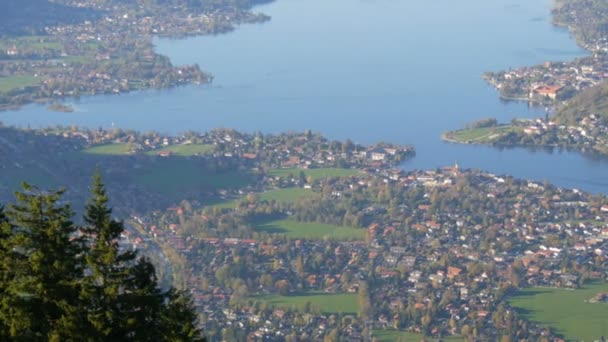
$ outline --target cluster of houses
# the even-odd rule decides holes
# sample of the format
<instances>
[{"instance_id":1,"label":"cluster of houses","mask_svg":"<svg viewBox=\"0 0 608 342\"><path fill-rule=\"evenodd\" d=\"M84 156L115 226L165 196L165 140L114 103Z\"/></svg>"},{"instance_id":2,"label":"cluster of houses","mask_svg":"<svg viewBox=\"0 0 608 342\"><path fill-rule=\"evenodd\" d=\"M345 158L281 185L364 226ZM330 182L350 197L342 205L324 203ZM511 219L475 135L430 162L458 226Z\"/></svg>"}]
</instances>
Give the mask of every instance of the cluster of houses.
<instances>
[{"instance_id":1,"label":"cluster of houses","mask_svg":"<svg viewBox=\"0 0 608 342\"><path fill-rule=\"evenodd\" d=\"M544 120L540 119L521 121L517 124L523 127L522 132L532 138L542 140L543 144L568 147L575 147L593 149L602 153L606 153L606 146L608 146L608 127L600 116L601 115L591 114L582 118L577 125L560 124L552 120Z\"/></svg>"},{"instance_id":2,"label":"cluster of houses","mask_svg":"<svg viewBox=\"0 0 608 342\"><path fill-rule=\"evenodd\" d=\"M598 84L608 77L608 57L604 54L598 54L593 56L580 59L574 62L547 62L539 66L519 68L495 73L485 73L484 78L500 92L506 98L516 97L520 99L543 103L566 99L575 93Z\"/></svg>"},{"instance_id":3,"label":"cluster of houses","mask_svg":"<svg viewBox=\"0 0 608 342\"><path fill-rule=\"evenodd\" d=\"M457 165L439 170L406 172L389 168L376 169L366 175L345 178L332 184L333 190L327 199L334 201L376 191L386 186L405 193L422 189L427 194L415 204L403 202L391 210L384 202L351 207L352 213L365 215L372 222L366 227L366 241L294 240L252 233L237 237L214 232L215 236L179 235L179 224L188 218L173 208L174 220L163 228L163 236L157 233L161 226L153 217L147 225L152 234L188 257L190 270L188 284L196 304L206 315L209 329L216 327L236 327L256 337L279 341L291 333L319 334L316 325L328 315L309 311L310 321L294 324L294 317L305 313L301 310L273 307L255 299L260 294L293 294L319 290L328 294L349 293L356 295L362 282L370 286L374 313L371 321L377 329L398 329L435 335L458 334L464 326L480 326L489 331L496 328L495 307L504 300L497 288L540 286L576 288L587 278L608 279L608 274L603 266L608 250L608 202L595 203L583 193L471 170L462 170ZM249 260L242 273L232 273L247 284L249 305L236 304L237 289L217 277L221 269L232 269L243 260ZM443 199L460 198L463 178L469 188L467 196L486 209L480 213L466 207L459 201L436 208ZM347 315L349 324L338 326L342 334L348 332L353 340L362 340L364 323ZM204 217L211 227L230 211L217 217ZM426 327L423 318L433 314L433 326ZM542 328L531 325L527 328L544 332ZM429 198L432 192L436 198L436 203ZM302 267L298 269L298 258L302 259ZM200 286L202 278L206 286Z\"/></svg>"}]
</instances>

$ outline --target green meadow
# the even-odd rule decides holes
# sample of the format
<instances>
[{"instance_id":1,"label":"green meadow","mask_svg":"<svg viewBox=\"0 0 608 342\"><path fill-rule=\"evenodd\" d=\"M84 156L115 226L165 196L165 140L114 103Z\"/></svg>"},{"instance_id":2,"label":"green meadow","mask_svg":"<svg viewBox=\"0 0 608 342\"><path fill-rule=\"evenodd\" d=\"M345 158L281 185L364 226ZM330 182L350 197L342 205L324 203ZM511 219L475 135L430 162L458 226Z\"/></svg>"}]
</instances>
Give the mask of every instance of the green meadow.
<instances>
[{"instance_id":1,"label":"green meadow","mask_svg":"<svg viewBox=\"0 0 608 342\"><path fill-rule=\"evenodd\" d=\"M349 227L343 227L334 225L310 222L303 222L287 219L278 219L280 220L265 221L258 223L254 226L254 230L275 234L284 234L291 239L322 239L326 237L335 240L363 240L365 231L364 229Z\"/></svg>"},{"instance_id":2,"label":"green meadow","mask_svg":"<svg viewBox=\"0 0 608 342\"><path fill-rule=\"evenodd\" d=\"M302 199L310 198L314 198L320 195L308 189L298 188L286 188L284 189L274 190L258 194L256 194L260 200L269 201L274 201L284 203L292 203ZM237 207L239 201L244 200L246 196L242 196L244 197L238 199L232 200L221 201L221 202L211 204L212 207L223 209L233 209Z\"/></svg>"},{"instance_id":3,"label":"green meadow","mask_svg":"<svg viewBox=\"0 0 608 342\"><path fill-rule=\"evenodd\" d=\"M318 292L311 292L309 293L302 293L287 296L275 295L260 296L255 298L275 307L289 309L296 308L302 311L309 302L312 308L323 313L334 313L357 314L359 310L357 299L357 295L353 293L343 293L337 294Z\"/></svg>"},{"instance_id":4,"label":"green meadow","mask_svg":"<svg viewBox=\"0 0 608 342\"><path fill-rule=\"evenodd\" d=\"M424 336L420 334L407 332L403 332L394 330L375 330L373 333L373 337L377 339L381 342L419 342L424 339ZM462 337L454 336L450 336L448 337L442 337L440 341L451 342L466 342ZM427 338L427 341L436 341L436 338Z\"/></svg>"},{"instance_id":5,"label":"green meadow","mask_svg":"<svg viewBox=\"0 0 608 342\"><path fill-rule=\"evenodd\" d=\"M586 284L583 288L575 290L547 288L534 288L522 290L508 301L528 319L550 327L556 332L571 341L592 341L597 340L602 336L608 336L608 303L591 303L587 301L600 292L608 292L608 285L597 282Z\"/></svg>"},{"instance_id":6,"label":"green meadow","mask_svg":"<svg viewBox=\"0 0 608 342\"><path fill-rule=\"evenodd\" d=\"M86 149L82 151L84 153L98 155L126 155L130 153L129 145L125 143L119 143L115 144L109 144L94 146L90 148Z\"/></svg>"},{"instance_id":7,"label":"green meadow","mask_svg":"<svg viewBox=\"0 0 608 342\"><path fill-rule=\"evenodd\" d=\"M310 169L288 168L282 168L278 169L273 169L268 172L269 175L277 177L287 177L290 175L297 178L302 171L306 177L310 177L314 180L331 177L347 177L357 175L361 173L361 171L355 169L337 168L324 168Z\"/></svg>"},{"instance_id":8,"label":"green meadow","mask_svg":"<svg viewBox=\"0 0 608 342\"><path fill-rule=\"evenodd\" d=\"M492 141L496 139L497 137L516 130L517 129L509 125L505 125L501 126L479 128L466 129L450 132L446 134L448 138L461 142L470 143L468 142L483 143L487 143Z\"/></svg>"},{"instance_id":9,"label":"green meadow","mask_svg":"<svg viewBox=\"0 0 608 342\"><path fill-rule=\"evenodd\" d=\"M161 148L163 149L157 150L148 151L144 154L149 155L157 155L161 151L169 151L176 155L181 156L192 156L197 155L208 154L213 152L215 147L213 145L201 144L181 144L177 145L172 145Z\"/></svg>"},{"instance_id":10,"label":"green meadow","mask_svg":"<svg viewBox=\"0 0 608 342\"><path fill-rule=\"evenodd\" d=\"M9 77L0 77L0 93L22 88L35 85L39 83L39 79L33 76L13 76Z\"/></svg>"}]
</instances>

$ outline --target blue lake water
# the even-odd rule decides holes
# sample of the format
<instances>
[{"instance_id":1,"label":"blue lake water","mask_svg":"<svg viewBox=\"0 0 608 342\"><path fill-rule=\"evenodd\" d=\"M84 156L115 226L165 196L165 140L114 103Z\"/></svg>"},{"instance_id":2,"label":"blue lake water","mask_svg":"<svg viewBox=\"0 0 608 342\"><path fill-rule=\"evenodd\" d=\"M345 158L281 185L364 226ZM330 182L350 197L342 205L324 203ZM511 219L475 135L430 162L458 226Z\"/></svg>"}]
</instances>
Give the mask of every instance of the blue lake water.
<instances>
[{"instance_id":1,"label":"blue lake water","mask_svg":"<svg viewBox=\"0 0 608 342\"><path fill-rule=\"evenodd\" d=\"M520 148L500 150L489 147L456 145L442 142L439 137L443 131L458 128L473 120L494 116L500 121L509 121L515 117L535 117L544 115L543 109L529 108L525 103L503 103L480 76L484 71L536 64L551 60L567 60L584 55L566 31L552 26L550 16L551 0L463 0L456 4L450 0L280 0L255 9L273 17L265 24L241 26L234 32L225 35L197 37L180 40L158 39L156 43L159 52L170 56L175 64L197 63L216 77L212 85L190 86L167 90L154 90L115 96L97 96L68 101L78 110L74 113L52 113L42 105L31 105L17 111L0 113L0 122L37 127L57 124L95 127L115 125L144 131L151 130L174 134L187 130L205 130L218 127L229 127L247 131L274 132L311 129L337 139L351 138L354 142L367 143L386 141L416 145L418 156L404 165L406 169L434 168L458 162L465 168L478 168L519 177L550 181L562 186L574 187L590 191L608 193L608 160L567 152L535 152Z\"/></svg>"}]
</instances>

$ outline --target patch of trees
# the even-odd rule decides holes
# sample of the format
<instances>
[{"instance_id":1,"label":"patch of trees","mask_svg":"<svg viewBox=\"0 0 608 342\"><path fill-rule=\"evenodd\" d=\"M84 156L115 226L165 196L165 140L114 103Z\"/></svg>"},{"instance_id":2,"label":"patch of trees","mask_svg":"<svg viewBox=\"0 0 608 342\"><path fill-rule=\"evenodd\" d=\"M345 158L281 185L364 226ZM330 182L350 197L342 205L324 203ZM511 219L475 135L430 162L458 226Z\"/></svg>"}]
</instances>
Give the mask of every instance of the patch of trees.
<instances>
[{"instance_id":1,"label":"patch of trees","mask_svg":"<svg viewBox=\"0 0 608 342\"><path fill-rule=\"evenodd\" d=\"M44 192L24 183L22 192L16 192L16 202L0 212L0 340L7 341L152 341L200 341L204 339L198 327L197 316L187 295L173 288L162 290L158 285L154 266L147 258L138 256L136 252L122 247L119 242L124 229L123 223L112 218L112 211L108 206L108 199L99 175L95 175L91 199L87 202L83 225L77 225L72 220L73 214L70 205L62 201L63 191Z\"/></svg>"},{"instance_id":2,"label":"patch of trees","mask_svg":"<svg viewBox=\"0 0 608 342\"><path fill-rule=\"evenodd\" d=\"M469 129L485 128L494 127L498 125L497 119L495 118L484 118L486 119L481 119L468 124L467 124L466 128Z\"/></svg>"},{"instance_id":3,"label":"patch of trees","mask_svg":"<svg viewBox=\"0 0 608 342\"><path fill-rule=\"evenodd\" d=\"M590 43L608 36L608 2L601 0L558 0L553 11L554 18L554 22L560 25L568 26L572 26L576 28L575 33L583 42Z\"/></svg>"},{"instance_id":4,"label":"patch of trees","mask_svg":"<svg viewBox=\"0 0 608 342\"><path fill-rule=\"evenodd\" d=\"M601 119L604 123L608 123L608 83L604 82L596 86L586 89L575 96L565 105L558 110L555 116L556 121L566 124L578 124L580 120L586 116L593 114L599 115Z\"/></svg>"}]
</instances>

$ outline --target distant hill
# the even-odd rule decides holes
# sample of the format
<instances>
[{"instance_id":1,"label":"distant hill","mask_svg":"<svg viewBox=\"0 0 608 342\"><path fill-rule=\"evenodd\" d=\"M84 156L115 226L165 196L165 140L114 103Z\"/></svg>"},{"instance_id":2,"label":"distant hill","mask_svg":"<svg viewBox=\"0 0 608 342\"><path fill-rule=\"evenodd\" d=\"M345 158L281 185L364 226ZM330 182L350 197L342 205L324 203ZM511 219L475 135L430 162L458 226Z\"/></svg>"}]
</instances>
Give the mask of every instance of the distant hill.
<instances>
[{"instance_id":1,"label":"distant hill","mask_svg":"<svg viewBox=\"0 0 608 342\"><path fill-rule=\"evenodd\" d=\"M575 96L565 105L559 108L558 109L555 115L555 120L562 123L571 124L577 123L584 117L593 114L600 115L604 120L608 120L608 82L604 82L596 86L586 89Z\"/></svg>"},{"instance_id":2,"label":"distant hill","mask_svg":"<svg viewBox=\"0 0 608 342\"><path fill-rule=\"evenodd\" d=\"M554 10L553 8L554 22L559 25L570 27L579 40L587 44L592 44L596 41L608 36L608 2L604 0L556 0Z\"/></svg>"}]
</instances>

